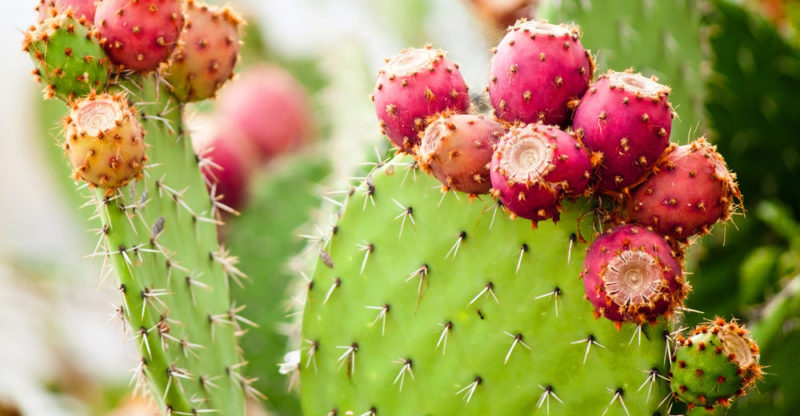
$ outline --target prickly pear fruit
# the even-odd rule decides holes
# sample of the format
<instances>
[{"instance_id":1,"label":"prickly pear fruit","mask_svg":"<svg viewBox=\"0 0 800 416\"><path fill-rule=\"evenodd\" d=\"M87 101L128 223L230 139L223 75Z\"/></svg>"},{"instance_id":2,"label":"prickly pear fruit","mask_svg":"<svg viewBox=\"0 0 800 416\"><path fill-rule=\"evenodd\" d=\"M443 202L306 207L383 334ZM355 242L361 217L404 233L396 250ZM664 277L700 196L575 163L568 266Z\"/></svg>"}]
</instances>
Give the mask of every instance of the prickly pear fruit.
<instances>
[{"instance_id":1,"label":"prickly pear fruit","mask_svg":"<svg viewBox=\"0 0 800 416\"><path fill-rule=\"evenodd\" d=\"M391 59L380 70L372 98L382 131L397 147L409 154L420 141L420 134L424 131L428 118L442 111L464 112L469 108L470 100L467 87L459 71L458 66L446 59L443 51L427 47L420 49L407 49Z\"/></svg>"},{"instance_id":2,"label":"prickly pear fruit","mask_svg":"<svg viewBox=\"0 0 800 416\"><path fill-rule=\"evenodd\" d=\"M40 82L45 84L45 97L58 96L66 100L85 95L94 89L102 89L108 82L110 69L108 59L98 41L97 33L75 18L71 10L49 18L26 32L23 47L31 56L36 66L34 73Z\"/></svg>"},{"instance_id":3,"label":"prickly pear fruit","mask_svg":"<svg viewBox=\"0 0 800 416\"><path fill-rule=\"evenodd\" d=\"M102 0L97 6L94 23L103 40L106 51L113 62L127 69L143 72L154 70L169 57L176 45L184 23L181 2L177 0Z\"/></svg>"},{"instance_id":4,"label":"prickly pear fruit","mask_svg":"<svg viewBox=\"0 0 800 416\"><path fill-rule=\"evenodd\" d=\"M68 9L71 8L76 18L85 18L88 23L93 24L96 7L96 0L39 0L39 4L36 8L39 14L39 21L41 22L48 18L64 12Z\"/></svg>"},{"instance_id":5,"label":"prickly pear fruit","mask_svg":"<svg viewBox=\"0 0 800 416\"><path fill-rule=\"evenodd\" d=\"M735 199L741 201L741 196L733 173L729 171L723 158L709 142L701 138L689 144L669 149L663 159L657 163L655 172L634 190L627 204L627 211L632 221L650 227L661 234L680 240L684 240L693 235L707 232L708 228L718 221L729 219Z\"/></svg>"},{"instance_id":6,"label":"prickly pear fruit","mask_svg":"<svg viewBox=\"0 0 800 416\"><path fill-rule=\"evenodd\" d=\"M688 338L678 337L677 346L673 354L670 372L670 386L675 397L693 407L704 407L709 410L722 406L729 406L731 400L753 387L762 374L759 362L759 349L755 342L747 336L748 331L734 322L728 322L718 317L715 321L700 325L693 330Z\"/></svg>"},{"instance_id":7,"label":"prickly pear fruit","mask_svg":"<svg viewBox=\"0 0 800 416\"><path fill-rule=\"evenodd\" d=\"M447 187L459 191L474 194L488 193L491 188L491 182L489 176L489 165L497 143L505 131L502 125L481 115L471 115L461 114L449 115L443 114L428 125L417 152L417 158L421 168L435 177Z\"/></svg>"},{"instance_id":8,"label":"prickly pear fruit","mask_svg":"<svg viewBox=\"0 0 800 416\"><path fill-rule=\"evenodd\" d=\"M314 131L313 109L307 91L287 71L275 66L261 65L249 69L221 92L218 103L218 118L223 131L236 130L252 141L263 159L267 159L299 147L310 140Z\"/></svg>"},{"instance_id":9,"label":"prickly pear fruit","mask_svg":"<svg viewBox=\"0 0 800 416\"><path fill-rule=\"evenodd\" d=\"M570 102L577 102L587 89L593 75L594 66L590 53L584 49L579 40L580 35L577 27L520 19L516 24L510 27L507 34L493 51L488 89L492 104L498 117L509 122L520 121L524 123L541 122L547 124L564 125L569 122L572 112Z\"/></svg>"},{"instance_id":10,"label":"prickly pear fruit","mask_svg":"<svg viewBox=\"0 0 800 416\"><path fill-rule=\"evenodd\" d=\"M671 89L651 79L634 73L610 71L593 84L581 99L574 116L573 128L582 138L585 145L592 151L602 154L603 158L598 168L600 181L599 190L609 192L619 192L638 183L657 160L668 146L673 112L667 97Z\"/></svg>"},{"instance_id":11,"label":"prickly pear fruit","mask_svg":"<svg viewBox=\"0 0 800 416\"><path fill-rule=\"evenodd\" d=\"M248 200L248 191L251 175L257 164L255 149L251 148L246 138L239 135L234 131L221 131L215 135L208 141L204 142L192 139L195 150L202 158L201 170L204 176L207 186L212 192L213 196L226 206L234 210L240 210Z\"/></svg>"},{"instance_id":12,"label":"prickly pear fruit","mask_svg":"<svg viewBox=\"0 0 800 416\"><path fill-rule=\"evenodd\" d=\"M670 315L677 306L681 305L688 292L689 288L682 275L681 263L667 241L661 236L640 226L630 225L621 225L597 238L590 246L585 257L582 277L586 294L598 314L618 323L631 322L641 325L650 322L656 322L660 316Z\"/></svg>"},{"instance_id":13,"label":"prickly pear fruit","mask_svg":"<svg viewBox=\"0 0 800 416\"><path fill-rule=\"evenodd\" d=\"M529 124L522 127L512 127L501 140L491 162L490 175L494 194L514 215L530 219L535 223L550 218L558 219L559 203L561 195L574 196L582 194L587 186L591 175L592 165L587 150L571 135L554 126L535 124Z\"/></svg>"},{"instance_id":14,"label":"prickly pear fruit","mask_svg":"<svg viewBox=\"0 0 800 416\"><path fill-rule=\"evenodd\" d=\"M223 84L233 76L233 69L238 60L239 42L239 28L242 21L231 9L214 7L198 1L189 0L186 4L185 13L185 27L180 37L179 42L171 58L167 78L172 92L183 102L197 101L212 97Z\"/></svg>"},{"instance_id":15,"label":"prickly pear fruit","mask_svg":"<svg viewBox=\"0 0 800 416\"><path fill-rule=\"evenodd\" d=\"M132 180L141 178L146 160L143 128L136 117L134 109L129 107L125 95L92 94L87 97L74 103L70 113L66 118L66 138L64 147L72 165L75 178L106 190L108 194Z\"/></svg>"}]
</instances>

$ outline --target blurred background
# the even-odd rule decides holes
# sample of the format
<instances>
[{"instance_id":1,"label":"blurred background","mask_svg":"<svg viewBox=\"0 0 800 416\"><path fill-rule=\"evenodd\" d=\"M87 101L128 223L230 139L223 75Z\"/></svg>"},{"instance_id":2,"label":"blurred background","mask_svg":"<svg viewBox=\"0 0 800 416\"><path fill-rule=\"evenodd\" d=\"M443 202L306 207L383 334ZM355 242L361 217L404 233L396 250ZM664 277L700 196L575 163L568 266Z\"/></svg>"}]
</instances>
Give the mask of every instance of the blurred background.
<instances>
[{"instance_id":1,"label":"blurred background","mask_svg":"<svg viewBox=\"0 0 800 416\"><path fill-rule=\"evenodd\" d=\"M225 196L224 203L242 214L228 216L220 234L224 244L240 258L242 270L253 278L244 288L233 288L235 298L248 305L247 316L262 326L242 339L258 388L271 399L251 407L250 414L299 415L299 406L289 380L277 371L285 352L296 347L293 286L301 282L303 235L316 235L315 220L328 215L321 207L326 190L342 187L363 161L374 160L389 149L379 133L369 98L379 66L403 48L431 43L459 64L478 108L486 108L483 92L488 76L489 50L517 17L543 15L551 20L579 22L584 31L583 43L597 55L599 70L633 67L673 87L672 101L679 115L671 140L682 143L705 133L717 144L741 183L746 213L693 246L689 261L694 289L688 306L705 314L686 314L687 327L708 316L739 317L749 325L761 346L767 374L763 383L729 413L739 415L800 415L800 213L800 139L796 128L800 115L800 2L772 0L730 1L686 1L687 16L660 16L657 1L623 0L615 9L587 0L429 0L240 0L227 2L248 19L238 79L223 88L216 102L205 102L186 108L198 152L208 151L225 170L212 175ZM0 89L7 98L0 101L0 374L0 415L157 415L145 399L129 397L128 382L137 357L115 314L113 303L118 297L113 276L104 276L99 259L87 258L96 244L91 208L82 208L84 200L57 145L65 106L56 100L42 101L41 88L29 73L34 66L21 48L24 29L36 21L35 0L0 1Z\"/></svg>"}]
</instances>

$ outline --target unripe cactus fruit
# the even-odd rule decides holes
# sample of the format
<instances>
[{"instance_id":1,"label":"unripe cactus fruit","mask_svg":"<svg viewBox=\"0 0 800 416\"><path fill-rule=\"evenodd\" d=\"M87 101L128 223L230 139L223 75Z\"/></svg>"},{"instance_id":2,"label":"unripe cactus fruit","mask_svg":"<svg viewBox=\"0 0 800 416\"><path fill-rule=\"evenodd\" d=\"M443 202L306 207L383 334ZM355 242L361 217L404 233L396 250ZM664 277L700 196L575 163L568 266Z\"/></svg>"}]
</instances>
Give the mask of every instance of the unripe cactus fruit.
<instances>
[{"instance_id":1,"label":"unripe cactus fruit","mask_svg":"<svg viewBox=\"0 0 800 416\"><path fill-rule=\"evenodd\" d=\"M313 109L308 94L301 84L282 68L274 66L262 65L247 70L220 93L218 104L218 118L223 131L232 130L239 131L254 144L263 160L299 147L311 139L314 131Z\"/></svg>"},{"instance_id":2,"label":"unripe cactus fruit","mask_svg":"<svg viewBox=\"0 0 800 416\"><path fill-rule=\"evenodd\" d=\"M447 187L459 191L474 194L488 193L491 188L488 168L498 140L505 132L502 125L481 115L471 115L461 114L449 115L443 114L428 125L417 152L417 160L423 170L430 173Z\"/></svg>"},{"instance_id":3,"label":"unripe cactus fruit","mask_svg":"<svg viewBox=\"0 0 800 416\"><path fill-rule=\"evenodd\" d=\"M656 166L655 172L634 190L627 204L627 211L632 221L648 226L663 235L680 240L684 240L693 235L707 232L708 228L720 220L725 220L729 218L735 200L741 200L741 195L735 180L736 176L728 170L725 161L712 145L702 137L692 143L670 149L662 160Z\"/></svg>"},{"instance_id":4,"label":"unripe cactus fruit","mask_svg":"<svg viewBox=\"0 0 800 416\"><path fill-rule=\"evenodd\" d=\"M634 73L610 71L590 87L581 100L576 110L573 122L573 128L582 138L584 144L592 151L603 154L603 158L598 168L600 180L599 190L609 192L619 192L639 182L668 146L673 112L667 97L670 89L654 80Z\"/></svg>"},{"instance_id":5,"label":"unripe cactus fruit","mask_svg":"<svg viewBox=\"0 0 800 416\"><path fill-rule=\"evenodd\" d=\"M88 22L92 23L94 19L96 7L96 0L39 0L39 4L36 8L39 14L39 22L43 21L47 18L64 12L69 8L71 8L76 18L85 18Z\"/></svg>"},{"instance_id":6,"label":"unripe cactus fruit","mask_svg":"<svg viewBox=\"0 0 800 416\"><path fill-rule=\"evenodd\" d=\"M623 322L631 322L641 325L649 322L654 323L661 316L671 314L676 306L680 306L688 293L689 287L682 276L681 263L666 240L661 236L640 226L630 225L621 225L597 238L589 248L585 257L582 275L586 295L595 308L597 314L616 322L618 326Z\"/></svg>"},{"instance_id":7,"label":"unripe cactus fruit","mask_svg":"<svg viewBox=\"0 0 800 416\"><path fill-rule=\"evenodd\" d=\"M91 185L105 189L108 195L118 188L125 185L131 180L141 178L147 158L145 154L146 145L143 138L143 129L136 117L133 109L129 107L125 95L91 94L90 96L73 104L70 114L66 118L66 139L64 147L72 165L75 178L83 180Z\"/></svg>"},{"instance_id":8,"label":"unripe cactus fruit","mask_svg":"<svg viewBox=\"0 0 800 416\"><path fill-rule=\"evenodd\" d=\"M85 20L75 18L71 10L49 18L27 31L22 49L30 54L36 66L35 75L45 86L45 97L50 98L56 95L67 100L87 94L94 89L101 89L107 84L109 77L108 59L103 49L97 42L98 33L85 25Z\"/></svg>"},{"instance_id":9,"label":"unripe cactus fruit","mask_svg":"<svg viewBox=\"0 0 800 416\"><path fill-rule=\"evenodd\" d=\"M587 150L571 135L554 126L535 124L529 124L522 127L512 127L501 140L491 162L490 175L494 194L514 215L533 220L534 227L537 221L553 218L558 219L559 203L561 195L574 196L582 194L587 186L591 175L592 165Z\"/></svg>"},{"instance_id":10,"label":"unripe cactus fruit","mask_svg":"<svg viewBox=\"0 0 800 416\"><path fill-rule=\"evenodd\" d=\"M507 34L493 51L488 89L492 104L498 117L510 122L519 121L524 123L541 122L548 124L563 125L569 122L572 111L570 102L577 102L586 90L593 76L594 66L590 53L581 46L579 32L576 26L558 25L522 19L510 27Z\"/></svg>"},{"instance_id":11,"label":"unripe cactus fruit","mask_svg":"<svg viewBox=\"0 0 800 416\"><path fill-rule=\"evenodd\" d=\"M748 389L752 387L762 374L759 362L759 350L754 341L747 336L747 330L740 326L735 322L727 322L718 317L714 322L697 326L688 338L678 337L677 346L673 355L670 372L670 386L675 397L693 407L704 407L711 411L718 406L728 406L733 398L744 393Z\"/></svg>"},{"instance_id":12,"label":"unripe cactus fruit","mask_svg":"<svg viewBox=\"0 0 800 416\"><path fill-rule=\"evenodd\" d=\"M169 57L176 45L184 23L181 2L177 0L102 0L97 7L94 23L105 43L104 46L111 60L127 69L143 72L154 70Z\"/></svg>"},{"instance_id":13,"label":"unripe cactus fruit","mask_svg":"<svg viewBox=\"0 0 800 416\"><path fill-rule=\"evenodd\" d=\"M180 37L179 42L171 58L167 76L167 80L174 94L183 102L197 101L212 97L223 84L233 76L233 69L238 60L239 42L239 30L242 20L228 8L217 8L198 1L189 0L186 4L185 27Z\"/></svg>"},{"instance_id":14,"label":"unripe cactus fruit","mask_svg":"<svg viewBox=\"0 0 800 416\"><path fill-rule=\"evenodd\" d=\"M470 100L467 87L459 71L458 66L445 58L443 51L427 47L420 49L407 49L388 61L379 72L377 81L372 98L382 131L399 149L410 153L420 140L420 134L424 131L427 119L435 114L448 110L455 112L464 112L469 108Z\"/></svg>"}]
</instances>

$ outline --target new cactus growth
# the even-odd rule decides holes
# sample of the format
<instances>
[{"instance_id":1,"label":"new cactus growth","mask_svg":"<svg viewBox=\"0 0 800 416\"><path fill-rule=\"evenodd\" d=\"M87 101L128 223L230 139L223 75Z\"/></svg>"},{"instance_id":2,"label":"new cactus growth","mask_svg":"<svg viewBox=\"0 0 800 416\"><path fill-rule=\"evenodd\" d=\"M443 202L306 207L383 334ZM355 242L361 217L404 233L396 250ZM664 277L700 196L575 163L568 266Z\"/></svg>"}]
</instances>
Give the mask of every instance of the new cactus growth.
<instances>
[{"instance_id":1,"label":"new cactus growth","mask_svg":"<svg viewBox=\"0 0 800 416\"><path fill-rule=\"evenodd\" d=\"M468 89L459 71L458 66L445 58L445 52L428 47L417 49L408 49L388 61L379 72L378 79L372 97L382 132L389 137L393 144L402 150L410 153L420 140L420 134L424 131L428 118L446 110L457 112L465 112L470 104Z\"/></svg>"},{"instance_id":2,"label":"new cactus growth","mask_svg":"<svg viewBox=\"0 0 800 416\"><path fill-rule=\"evenodd\" d=\"M186 2L185 26L171 60L167 80L174 94L180 99L185 102L202 100L213 96L222 85L233 76L234 66L238 60L239 42L239 34L241 19L228 8L217 8L198 1L190 0Z\"/></svg>"},{"instance_id":3,"label":"new cactus growth","mask_svg":"<svg viewBox=\"0 0 800 416\"><path fill-rule=\"evenodd\" d=\"M670 371L670 386L675 397L693 407L705 408L712 412L716 408L729 406L732 399L743 394L749 389L753 387L762 374L759 362L759 349L753 340L748 337L748 331L734 322L728 322L718 317L715 321L700 325L693 330L688 338L678 337L677 346L672 356L672 363Z\"/></svg>"},{"instance_id":4,"label":"new cactus growth","mask_svg":"<svg viewBox=\"0 0 800 416\"><path fill-rule=\"evenodd\" d=\"M537 221L553 218L558 220L560 200L563 195L572 196L579 196L585 191L591 176L592 166L589 155L586 150L576 138L554 126L530 124L523 127L512 127L502 139L491 161L490 174L494 194L513 215L531 219L535 227Z\"/></svg>"},{"instance_id":5,"label":"new cactus growth","mask_svg":"<svg viewBox=\"0 0 800 416\"><path fill-rule=\"evenodd\" d=\"M509 122L519 121L524 123L539 122L563 126L569 122L574 106L586 90L593 76L594 64L590 53L584 49L580 42L580 33L576 26L558 25L522 19L508 29L508 33L493 50L488 91L497 116Z\"/></svg>"},{"instance_id":6,"label":"new cactus growth","mask_svg":"<svg viewBox=\"0 0 800 416\"><path fill-rule=\"evenodd\" d=\"M620 192L640 181L668 146L673 113L667 97L670 90L652 79L628 72L616 72L610 71L593 84L582 98L575 112L572 128L579 134L587 148L602 155L602 160L598 167L600 181L598 189L608 192Z\"/></svg>"},{"instance_id":7,"label":"new cactus growth","mask_svg":"<svg viewBox=\"0 0 800 416\"><path fill-rule=\"evenodd\" d=\"M457 114L455 115L443 115L433 121L427 126L417 153L420 166L425 171L430 173L447 187L459 191L474 194L488 193L491 188L491 182L489 176L489 165L498 140L506 132L499 123L482 116Z\"/></svg>"},{"instance_id":8,"label":"new cactus growth","mask_svg":"<svg viewBox=\"0 0 800 416\"><path fill-rule=\"evenodd\" d=\"M112 195L114 191L135 179L142 179L142 173L147 160L143 129L137 118L134 110L129 107L126 96L122 94L113 95L103 94L99 95L91 94L89 96L76 102L73 106L71 113L66 118L66 139L63 145L72 165L75 179L84 180L92 186L99 187L105 190L107 195Z\"/></svg>"},{"instance_id":9,"label":"new cactus growth","mask_svg":"<svg viewBox=\"0 0 800 416\"><path fill-rule=\"evenodd\" d=\"M657 165L654 173L632 192L627 204L628 212L632 221L648 226L662 234L678 240L684 240L693 235L707 233L709 228L717 222L726 220L730 217L735 201L741 199L735 175L729 171L724 160L713 145L701 138L692 143L671 149Z\"/></svg>"},{"instance_id":10,"label":"new cactus growth","mask_svg":"<svg viewBox=\"0 0 800 416\"><path fill-rule=\"evenodd\" d=\"M640 325L649 322L655 322L659 317L671 315L676 308L681 305L690 288L682 276L682 267L680 261L681 253L676 253L662 236L638 226L624 225L617 227L596 239L588 249L584 262L582 277L587 297L593 304L597 313L613 321L619 326L624 322L633 322Z\"/></svg>"},{"instance_id":11,"label":"new cactus growth","mask_svg":"<svg viewBox=\"0 0 800 416\"><path fill-rule=\"evenodd\" d=\"M155 70L160 64L168 59L176 45L184 24L181 0L101 0L97 7L94 20L95 26L103 40L105 49L112 61L126 69L143 72Z\"/></svg>"},{"instance_id":12,"label":"new cactus growth","mask_svg":"<svg viewBox=\"0 0 800 416\"><path fill-rule=\"evenodd\" d=\"M99 43L97 32L89 27L89 23L84 19L76 19L71 9L66 12L50 17L31 28L25 35L23 50L30 54L36 66L34 74L45 86L45 96L49 98L57 96L63 99L70 99L87 94L93 90L101 90L108 82L110 69L108 59Z\"/></svg>"}]
</instances>

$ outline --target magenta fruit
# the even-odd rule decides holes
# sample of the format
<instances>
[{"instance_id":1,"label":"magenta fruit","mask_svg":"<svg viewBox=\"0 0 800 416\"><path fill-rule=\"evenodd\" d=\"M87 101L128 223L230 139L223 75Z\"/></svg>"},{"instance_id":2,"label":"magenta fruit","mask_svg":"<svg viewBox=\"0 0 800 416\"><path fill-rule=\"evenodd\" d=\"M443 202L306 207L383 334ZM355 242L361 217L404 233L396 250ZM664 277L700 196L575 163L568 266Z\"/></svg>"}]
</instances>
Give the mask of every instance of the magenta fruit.
<instances>
[{"instance_id":1,"label":"magenta fruit","mask_svg":"<svg viewBox=\"0 0 800 416\"><path fill-rule=\"evenodd\" d=\"M509 29L507 34L493 51L488 89L492 104L498 117L509 122L519 121L524 123L541 122L547 124L564 125L568 123L571 115L570 102L576 102L584 94L593 76L594 66L590 53L581 46L579 32L576 26L557 25L522 19Z\"/></svg>"},{"instance_id":2,"label":"magenta fruit","mask_svg":"<svg viewBox=\"0 0 800 416\"><path fill-rule=\"evenodd\" d=\"M560 196L577 196L584 193L591 177L592 166L588 152L576 138L554 126L534 124L521 127L512 127L501 140L491 162L490 174L494 195L515 215L532 220L535 228L536 222L550 218L558 219Z\"/></svg>"},{"instance_id":3,"label":"magenta fruit","mask_svg":"<svg viewBox=\"0 0 800 416\"><path fill-rule=\"evenodd\" d=\"M656 166L655 172L633 191L627 205L628 213L632 221L650 227L662 235L685 241L691 235L707 233L709 228L718 221L723 221L729 218L735 200L742 200L736 181L736 176L728 170L724 160L712 145L702 138L691 143L670 149L665 156Z\"/></svg>"},{"instance_id":4,"label":"magenta fruit","mask_svg":"<svg viewBox=\"0 0 800 416\"><path fill-rule=\"evenodd\" d=\"M181 2L177 0L102 0L97 7L94 23L105 43L104 46L111 60L124 68L142 72L155 70L161 62L166 61L175 48L184 23Z\"/></svg>"},{"instance_id":5,"label":"magenta fruit","mask_svg":"<svg viewBox=\"0 0 800 416\"><path fill-rule=\"evenodd\" d=\"M667 241L658 234L636 225L622 225L598 237L590 246L585 257L582 275L586 295L594 307L598 316L602 315L620 325L624 322L632 322L640 325L649 322L654 322L661 316L670 315L677 306L681 305L690 288L682 276L681 263Z\"/></svg>"},{"instance_id":6,"label":"magenta fruit","mask_svg":"<svg viewBox=\"0 0 800 416\"><path fill-rule=\"evenodd\" d=\"M91 24L94 20L96 5L96 0L40 0L39 4L36 8L39 14L39 22L43 21L47 18L63 12L70 8L72 9L75 17L79 19L84 18Z\"/></svg>"},{"instance_id":7,"label":"magenta fruit","mask_svg":"<svg viewBox=\"0 0 800 416\"><path fill-rule=\"evenodd\" d=\"M228 207L239 211L247 202L250 179L257 164L256 155L247 139L233 131L220 131L205 142L195 139L193 143L195 150L204 160L200 167L204 176L207 187L213 191L213 196Z\"/></svg>"},{"instance_id":8,"label":"magenta fruit","mask_svg":"<svg viewBox=\"0 0 800 416\"><path fill-rule=\"evenodd\" d=\"M602 160L597 168L600 180L599 190L611 193L623 192L643 179L649 169L660 157L668 145L673 114L668 98L669 88L658 83L654 80L634 73L610 71L591 86L581 100L576 110L573 122L573 129L579 134L587 148L602 155Z\"/></svg>"},{"instance_id":9,"label":"magenta fruit","mask_svg":"<svg viewBox=\"0 0 800 416\"><path fill-rule=\"evenodd\" d=\"M492 187L489 175L489 165L497 143L505 131L502 125L481 115L472 115L460 114L450 115L442 114L427 126L417 153L417 159L422 169L434 176L447 187L463 192L474 194L488 193Z\"/></svg>"},{"instance_id":10,"label":"magenta fruit","mask_svg":"<svg viewBox=\"0 0 800 416\"><path fill-rule=\"evenodd\" d=\"M469 108L470 100L467 87L456 65L444 58L444 52L427 47L423 49L407 49L388 61L379 72L377 81L372 98L382 131L397 147L410 154L420 140L420 134L424 131L427 119L435 114L448 110L455 112L465 112Z\"/></svg>"},{"instance_id":11,"label":"magenta fruit","mask_svg":"<svg viewBox=\"0 0 800 416\"><path fill-rule=\"evenodd\" d=\"M239 131L254 144L262 159L268 159L297 148L310 140L314 132L313 109L307 92L290 74L281 68L273 66L263 65L250 68L221 92L218 103L218 118L224 131L231 130Z\"/></svg>"},{"instance_id":12,"label":"magenta fruit","mask_svg":"<svg viewBox=\"0 0 800 416\"><path fill-rule=\"evenodd\" d=\"M185 18L186 22L178 44L170 60L167 80L174 94L184 102L199 101L213 96L220 87L233 76L234 67L238 60L239 44L239 30L242 20L228 8L220 8L209 6L204 3L190 0L186 2Z\"/></svg>"}]
</instances>

